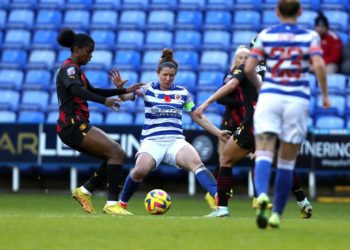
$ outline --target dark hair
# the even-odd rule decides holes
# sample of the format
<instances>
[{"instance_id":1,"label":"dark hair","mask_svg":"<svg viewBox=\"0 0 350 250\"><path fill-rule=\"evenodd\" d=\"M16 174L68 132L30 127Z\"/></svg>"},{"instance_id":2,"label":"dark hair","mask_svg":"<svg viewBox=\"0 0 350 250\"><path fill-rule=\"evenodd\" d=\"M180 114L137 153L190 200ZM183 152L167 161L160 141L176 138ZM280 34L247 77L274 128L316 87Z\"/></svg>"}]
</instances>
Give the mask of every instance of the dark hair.
<instances>
[{"instance_id":1,"label":"dark hair","mask_svg":"<svg viewBox=\"0 0 350 250\"><path fill-rule=\"evenodd\" d=\"M251 41L249 47L250 49L254 47L252 46L254 46L257 39L257 35L255 35Z\"/></svg>"},{"instance_id":2,"label":"dark hair","mask_svg":"<svg viewBox=\"0 0 350 250\"><path fill-rule=\"evenodd\" d=\"M163 49L161 57L157 67L157 73L161 73L159 72L165 67L171 68L175 68L177 72L178 64L174 59L174 54L172 50L168 48L164 48L166 49Z\"/></svg>"},{"instance_id":3,"label":"dark hair","mask_svg":"<svg viewBox=\"0 0 350 250\"><path fill-rule=\"evenodd\" d=\"M72 29L66 28L61 30L57 38L57 41L61 46L70 48L73 53L73 47L77 47L81 48L86 47L92 45L94 45L94 41L89 35L80 33L76 34Z\"/></svg>"},{"instance_id":4,"label":"dark hair","mask_svg":"<svg viewBox=\"0 0 350 250\"><path fill-rule=\"evenodd\" d=\"M321 12L319 12L317 17L315 19L315 26L320 26L318 25L325 26L327 28L329 28L329 23L327 17Z\"/></svg>"},{"instance_id":5,"label":"dark hair","mask_svg":"<svg viewBox=\"0 0 350 250\"><path fill-rule=\"evenodd\" d=\"M278 3L278 9L282 15L282 16L287 17L292 17L296 16L300 8L300 1L298 0L279 0Z\"/></svg>"}]
</instances>

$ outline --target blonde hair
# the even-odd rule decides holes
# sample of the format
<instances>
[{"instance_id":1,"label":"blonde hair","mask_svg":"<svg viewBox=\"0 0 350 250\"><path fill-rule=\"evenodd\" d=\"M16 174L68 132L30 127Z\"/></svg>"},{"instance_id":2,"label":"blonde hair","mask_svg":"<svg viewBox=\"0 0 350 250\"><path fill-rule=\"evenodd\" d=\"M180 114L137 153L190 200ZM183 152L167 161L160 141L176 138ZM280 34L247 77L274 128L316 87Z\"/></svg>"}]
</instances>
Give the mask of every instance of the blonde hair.
<instances>
[{"instance_id":1,"label":"blonde hair","mask_svg":"<svg viewBox=\"0 0 350 250\"><path fill-rule=\"evenodd\" d=\"M238 65L236 63L237 55L242 52L246 52L248 53L251 51L244 45L240 45L236 50L234 55L230 69L231 73Z\"/></svg>"}]
</instances>

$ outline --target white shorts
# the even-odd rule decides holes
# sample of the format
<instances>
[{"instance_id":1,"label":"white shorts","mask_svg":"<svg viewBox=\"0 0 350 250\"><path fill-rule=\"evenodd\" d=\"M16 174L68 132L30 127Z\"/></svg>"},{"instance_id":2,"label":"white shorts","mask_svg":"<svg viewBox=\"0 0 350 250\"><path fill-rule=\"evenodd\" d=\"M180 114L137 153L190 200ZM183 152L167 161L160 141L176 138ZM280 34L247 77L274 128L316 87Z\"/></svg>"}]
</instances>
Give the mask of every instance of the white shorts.
<instances>
[{"instance_id":1,"label":"white shorts","mask_svg":"<svg viewBox=\"0 0 350 250\"><path fill-rule=\"evenodd\" d=\"M298 144L302 143L306 136L309 108L309 101L305 99L281 96L282 95L264 93L259 96L254 115L254 134L256 135L268 132L277 134L280 140L289 143Z\"/></svg>"},{"instance_id":2,"label":"white shorts","mask_svg":"<svg viewBox=\"0 0 350 250\"><path fill-rule=\"evenodd\" d=\"M152 156L156 163L156 168L160 163L164 162L163 163L178 167L176 164L176 156L179 151L186 145L190 145L186 140L182 139L176 139L178 140L170 141L145 140L142 142L140 147L136 155L136 159L140 153L144 153L144 152L149 154Z\"/></svg>"}]
</instances>

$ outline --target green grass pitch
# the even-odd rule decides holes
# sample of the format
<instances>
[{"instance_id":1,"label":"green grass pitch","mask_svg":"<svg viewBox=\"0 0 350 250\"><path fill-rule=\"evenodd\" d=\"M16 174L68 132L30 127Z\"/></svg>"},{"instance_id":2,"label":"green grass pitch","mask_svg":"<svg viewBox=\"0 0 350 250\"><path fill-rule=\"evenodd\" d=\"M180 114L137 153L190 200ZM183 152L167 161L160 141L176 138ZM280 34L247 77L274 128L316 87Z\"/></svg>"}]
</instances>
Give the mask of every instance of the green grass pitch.
<instances>
[{"instance_id":1,"label":"green grass pitch","mask_svg":"<svg viewBox=\"0 0 350 250\"><path fill-rule=\"evenodd\" d=\"M310 220L304 220L299 217L299 210L292 198L287 207L281 228L261 230L256 227L250 199L236 199L230 202L231 218L202 218L210 211L202 196L190 197L178 194L171 194L172 200L172 207L165 215L159 216L146 214L143 203L143 195L138 193L129 204L129 211L135 214L131 216L109 216L102 213L105 198L93 197L96 214L91 215L83 213L80 207L69 195L47 194L0 194L0 250L18 250L31 249L35 250L76 249L84 250L93 249L109 250L160 249L164 250L175 249L238 249L301 250L330 249L335 250L350 249L350 204L331 203L327 204L313 202L314 214Z\"/></svg>"}]
</instances>

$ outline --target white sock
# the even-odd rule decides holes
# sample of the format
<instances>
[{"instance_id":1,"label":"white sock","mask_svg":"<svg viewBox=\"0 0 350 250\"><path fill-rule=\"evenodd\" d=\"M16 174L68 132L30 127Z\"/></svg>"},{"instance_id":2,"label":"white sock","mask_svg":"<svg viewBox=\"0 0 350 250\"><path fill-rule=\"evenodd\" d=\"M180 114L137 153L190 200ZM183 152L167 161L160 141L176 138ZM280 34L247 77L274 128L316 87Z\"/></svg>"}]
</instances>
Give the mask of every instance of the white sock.
<instances>
[{"instance_id":1,"label":"white sock","mask_svg":"<svg viewBox=\"0 0 350 250\"><path fill-rule=\"evenodd\" d=\"M222 210L227 211L228 209L228 207L224 206L218 206L218 210Z\"/></svg>"},{"instance_id":2,"label":"white sock","mask_svg":"<svg viewBox=\"0 0 350 250\"><path fill-rule=\"evenodd\" d=\"M302 208L308 203L309 203L308 199L306 197L303 201L297 202L297 203L300 208Z\"/></svg>"},{"instance_id":3,"label":"white sock","mask_svg":"<svg viewBox=\"0 0 350 250\"><path fill-rule=\"evenodd\" d=\"M80 188L83 193L87 195L91 195L93 194L89 191L83 186L80 187Z\"/></svg>"},{"instance_id":4,"label":"white sock","mask_svg":"<svg viewBox=\"0 0 350 250\"><path fill-rule=\"evenodd\" d=\"M112 206L117 204L117 201L107 201L106 205L108 206Z\"/></svg>"}]
</instances>

